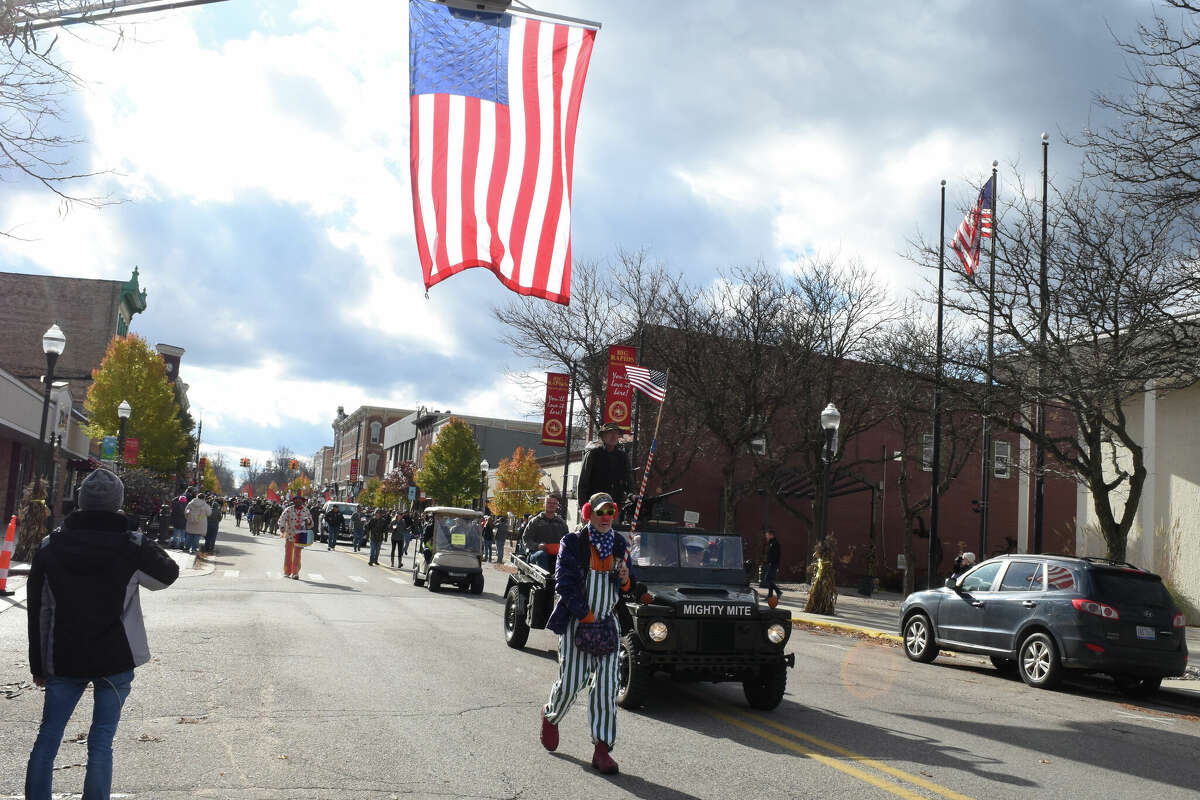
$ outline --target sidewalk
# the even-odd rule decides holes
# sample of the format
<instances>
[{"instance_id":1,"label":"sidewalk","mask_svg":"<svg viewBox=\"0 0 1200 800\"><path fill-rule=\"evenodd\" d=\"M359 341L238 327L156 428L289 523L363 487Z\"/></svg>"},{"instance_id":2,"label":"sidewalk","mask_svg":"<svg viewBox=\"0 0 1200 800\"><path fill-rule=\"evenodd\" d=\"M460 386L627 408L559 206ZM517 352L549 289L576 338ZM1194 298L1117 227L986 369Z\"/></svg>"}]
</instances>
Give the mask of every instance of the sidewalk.
<instances>
[{"instance_id":1,"label":"sidewalk","mask_svg":"<svg viewBox=\"0 0 1200 800\"><path fill-rule=\"evenodd\" d=\"M901 644L903 640L899 633L899 612L904 598L897 593L879 592L869 598L860 596L854 588L839 587L835 614L831 616L803 612L809 589L808 584L779 584L785 593L778 607L791 612L793 624L807 625L839 632L860 635ZM1196 678L1165 679L1161 685L1164 691L1186 695L1191 700L1200 699L1200 642L1200 626L1191 625L1185 630L1189 654L1188 672Z\"/></svg>"}]
</instances>

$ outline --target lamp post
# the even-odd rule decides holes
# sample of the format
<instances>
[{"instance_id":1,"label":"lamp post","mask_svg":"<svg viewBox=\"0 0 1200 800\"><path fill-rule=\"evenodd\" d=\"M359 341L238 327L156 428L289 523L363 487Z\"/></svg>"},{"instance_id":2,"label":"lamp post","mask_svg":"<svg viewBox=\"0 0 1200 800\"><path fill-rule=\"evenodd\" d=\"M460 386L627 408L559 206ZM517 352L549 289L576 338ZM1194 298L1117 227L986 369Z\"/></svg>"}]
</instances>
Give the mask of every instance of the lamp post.
<instances>
[{"instance_id":1,"label":"lamp post","mask_svg":"<svg viewBox=\"0 0 1200 800\"><path fill-rule=\"evenodd\" d=\"M487 487L487 475L490 468L489 462L485 459L480 461L481 481L481 503L480 508L481 512L486 513Z\"/></svg>"},{"instance_id":2,"label":"lamp post","mask_svg":"<svg viewBox=\"0 0 1200 800\"><path fill-rule=\"evenodd\" d=\"M117 455L118 462L123 466L124 462L124 458L126 434L126 425L131 413L132 409L128 402L124 400L117 406L117 414L119 418L119 425Z\"/></svg>"},{"instance_id":3,"label":"lamp post","mask_svg":"<svg viewBox=\"0 0 1200 800\"><path fill-rule=\"evenodd\" d=\"M38 473L44 476L51 456L46 438L46 434L50 397L54 376L54 369L58 358L65 350L66 338L59 326L55 322L44 334L42 338L43 351L47 360L47 375L45 376L43 405L39 437L40 455L42 466Z\"/></svg>"},{"instance_id":4,"label":"lamp post","mask_svg":"<svg viewBox=\"0 0 1200 800\"><path fill-rule=\"evenodd\" d=\"M820 423L825 435L825 445L822 456L823 468L820 539L824 542L828 531L828 517L830 493L830 481L831 465L836 449L836 438L838 429L840 425L841 415L831 401L820 415Z\"/></svg>"}]
</instances>

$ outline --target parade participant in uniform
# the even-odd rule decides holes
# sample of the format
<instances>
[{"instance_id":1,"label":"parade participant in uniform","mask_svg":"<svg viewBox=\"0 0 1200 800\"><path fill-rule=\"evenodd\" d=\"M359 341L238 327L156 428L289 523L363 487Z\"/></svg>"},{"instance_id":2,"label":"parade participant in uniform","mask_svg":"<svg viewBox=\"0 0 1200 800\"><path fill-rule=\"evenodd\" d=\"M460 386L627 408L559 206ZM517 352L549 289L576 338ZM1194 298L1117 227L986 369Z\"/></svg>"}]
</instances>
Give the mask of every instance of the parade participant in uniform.
<instances>
[{"instance_id":1,"label":"parade participant in uniform","mask_svg":"<svg viewBox=\"0 0 1200 800\"><path fill-rule=\"evenodd\" d=\"M583 508L586 524L578 533L568 533L562 540L555 571L555 587L558 598L546 627L559 635L559 676L541 713L541 742L547 750L554 751L558 744L558 725L584 686L591 685L588 707L589 726L595 747L591 764L602 773L613 774L620 770L609 754L616 740L616 697L618 689L617 623L615 612L621 593L632 590L631 577L625 539L611 530L618 510L615 503L606 493L596 493ZM590 626L598 622L603 630Z\"/></svg>"},{"instance_id":2,"label":"parade participant in uniform","mask_svg":"<svg viewBox=\"0 0 1200 800\"><path fill-rule=\"evenodd\" d=\"M268 532L272 535L277 534L279 522L283 511L283 505L272 501L266 513L266 522Z\"/></svg>"},{"instance_id":3,"label":"parade participant in uniform","mask_svg":"<svg viewBox=\"0 0 1200 800\"><path fill-rule=\"evenodd\" d=\"M620 507L633 492L633 482L628 455L616 444L623 430L617 423L609 422L600 427L601 442L592 444L585 450L578 481L578 496L583 499L599 492L608 493Z\"/></svg>"},{"instance_id":4,"label":"parade participant in uniform","mask_svg":"<svg viewBox=\"0 0 1200 800\"><path fill-rule=\"evenodd\" d=\"M553 569L554 559L557 555L560 541L569 532L566 523L558 514L559 500L557 495L548 492L545 499L544 510L528 521L523 531L522 540L529 562L549 572Z\"/></svg>"},{"instance_id":5,"label":"parade participant in uniform","mask_svg":"<svg viewBox=\"0 0 1200 800\"><path fill-rule=\"evenodd\" d=\"M285 541L284 578L299 579L302 547L295 544L296 534L302 530L312 530L312 517L304 503L304 498L300 495L295 495L291 505L281 512L279 523L281 534Z\"/></svg>"},{"instance_id":6,"label":"parade participant in uniform","mask_svg":"<svg viewBox=\"0 0 1200 800\"><path fill-rule=\"evenodd\" d=\"M178 578L179 567L162 548L140 533L128 531L128 520L122 512L124 485L114 473L97 468L79 486L77 509L65 518L60 529L45 539L31 562L27 599L30 669L35 685L46 688L41 723L27 766L24 796L33 800L50 800L55 758L68 723L89 682L92 686L93 708L91 726L87 734L87 758L83 797L109 798L112 779L112 743L136 668L151 659L140 606L139 586L154 590L166 588Z\"/></svg>"}]
</instances>

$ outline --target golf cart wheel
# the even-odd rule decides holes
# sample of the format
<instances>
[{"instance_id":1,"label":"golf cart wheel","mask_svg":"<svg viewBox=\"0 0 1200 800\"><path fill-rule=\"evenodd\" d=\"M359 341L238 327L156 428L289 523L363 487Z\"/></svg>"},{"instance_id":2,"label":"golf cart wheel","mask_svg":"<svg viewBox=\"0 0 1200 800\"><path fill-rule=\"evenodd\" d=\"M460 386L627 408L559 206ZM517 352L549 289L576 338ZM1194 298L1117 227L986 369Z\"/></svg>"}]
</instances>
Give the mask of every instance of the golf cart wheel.
<instances>
[{"instance_id":1,"label":"golf cart wheel","mask_svg":"<svg viewBox=\"0 0 1200 800\"><path fill-rule=\"evenodd\" d=\"M442 581L441 573L436 571L437 570L430 569L428 575L428 589L432 592L440 592Z\"/></svg>"},{"instance_id":2,"label":"golf cart wheel","mask_svg":"<svg viewBox=\"0 0 1200 800\"><path fill-rule=\"evenodd\" d=\"M937 656L939 651L934 641L932 625L928 617L923 613L918 612L910 617L905 625L903 639L905 653L910 660L921 663L931 663Z\"/></svg>"},{"instance_id":3,"label":"golf cart wheel","mask_svg":"<svg viewBox=\"0 0 1200 800\"><path fill-rule=\"evenodd\" d=\"M617 704L624 709L636 709L643 706L648 695L653 677L649 670L642 666L636 664L636 657L641 648L633 633L628 633L621 637L618 647L618 681Z\"/></svg>"},{"instance_id":4,"label":"golf cart wheel","mask_svg":"<svg viewBox=\"0 0 1200 800\"><path fill-rule=\"evenodd\" d=\"M530 631L523 612L521 600L521 588L517 585L512 585L506 594L505 605L503 619L505 639L508 646L515 649L520 649L524 647Z\"/></svg>"},{"instance_id":5,"label":"golf cart wheel","mask_svg":"<svg viewBox=\"0 0 1200 800\"><path fill-rule=\"evenodd\" d=\"M1046 689L1054 688L1061 682L1063 670L1055 644L1047 633L1036 632L1027 637L1021 644L1017 664L1019 673L1023 681L1031 687Z\"/></svg>"},{"instance_id":6,"label":"golf cart wheel","mask_svg":"<svg viewBox=\"0 0 1200 800\"><path fill-rule=\"evenodd\" d=\"M766 711L772 710L778 706L782 700L786 690L786 664L781 663L763 666L757 675L743 682L743 690L748 703L753 709Z\"/></svg>"},{"instance_id":7,"label":"golf cart wheel","mask_svg":"<svg viewBox=\"0 0 1200 800\"><path fill-rule=\"evenodd\" d=\"M479 574L472 577L469 587L469 590L472 594L479 595L483 593L484 585L484 578L482 574Z\"/></svg>"}]
</instances>

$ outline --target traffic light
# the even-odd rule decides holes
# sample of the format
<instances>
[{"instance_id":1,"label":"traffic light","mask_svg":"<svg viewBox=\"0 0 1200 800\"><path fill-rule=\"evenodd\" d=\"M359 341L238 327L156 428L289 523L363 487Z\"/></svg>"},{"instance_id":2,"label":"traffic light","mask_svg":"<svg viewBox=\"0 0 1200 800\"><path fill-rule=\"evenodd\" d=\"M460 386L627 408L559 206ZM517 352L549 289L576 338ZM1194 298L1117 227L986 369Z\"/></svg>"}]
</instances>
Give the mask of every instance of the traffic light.
<instances>
[{"instance_id":1,"label":"traffic light","mask_svg":"<svg viewBox=\"0 0 1200 800\"><path fill-rule=\"evenodd\" d=\"M289 469L293 470L297 470L299 466L298 461L299 460L293 459L289 461Z\"/></svg>"},{"instance_id":2,"label":"traffic light","mask_svg":"<svg viewBox=\"0 0 1200 800\"><path fill-rule=\"evenodd\" d=\"M244 457L240 459L240 466L246 468L250 466L250 459Z\"/></svg>"}]
</instances>

